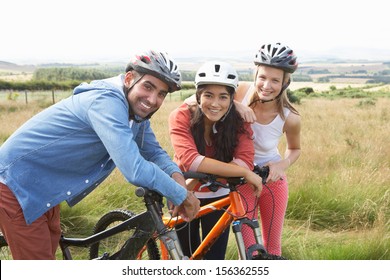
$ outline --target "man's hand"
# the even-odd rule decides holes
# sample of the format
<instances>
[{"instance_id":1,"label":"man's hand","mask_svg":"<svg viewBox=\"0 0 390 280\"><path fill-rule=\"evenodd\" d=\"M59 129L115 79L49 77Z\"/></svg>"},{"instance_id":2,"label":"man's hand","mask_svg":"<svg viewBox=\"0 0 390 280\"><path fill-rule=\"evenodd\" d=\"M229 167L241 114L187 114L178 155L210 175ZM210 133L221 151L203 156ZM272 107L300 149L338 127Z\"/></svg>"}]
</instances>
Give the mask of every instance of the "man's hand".
<instances>
[{"instance_id":1,"label":"man's hand","mask_svg":"<svg viewBox=\"0 0 390 280\"><path fill-rule=\"evenodd\" d=\"M173 207L172 216L175 217L179 214L186 222L193 220L198 213L200 208L200 202L198 198L192 193L194 192L187 191L187 195L186 198L181 205ZM176 173L172 173L172 177L174 180L185 188L187 187L186 182L182 174ZM170 210L172 209L172 205L167 205Z\"/></svg>"},{"instance_id":2,"label":"man's hand","mask_svg":"<svg viewBox=\"0 0 390 280\"><path fill-rule=\"evenodd\" d=\"M194 193L189 191L187 192L187 196L186 198L181 205L175 207L172 214L173 217L180 215L184 220L188 222L194 219L198 213L200 208L200 202L198 198L193 194Z\"/></svg>"}]
</instances>

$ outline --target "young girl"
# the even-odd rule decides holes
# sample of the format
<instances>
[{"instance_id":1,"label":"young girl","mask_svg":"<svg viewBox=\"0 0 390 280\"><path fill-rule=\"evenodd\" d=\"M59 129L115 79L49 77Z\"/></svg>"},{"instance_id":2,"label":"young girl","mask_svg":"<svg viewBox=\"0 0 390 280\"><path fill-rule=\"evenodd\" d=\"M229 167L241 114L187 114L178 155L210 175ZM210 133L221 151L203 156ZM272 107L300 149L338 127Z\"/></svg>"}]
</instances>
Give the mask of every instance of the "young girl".
<instances>
[{"instance_id":1,"label":"young girl","mask_svg":"<svg viewBox=\"0 0 390 280\"><path fill-rule=\"evenodd\" d=\"M254 151L252 132L249 124L244 122L236 110L233 100L238 81L238 75L231 65L221 62L208 62L199 68L195 78L197 107L192 107L185 103L171 113L169 119L171 141L175 152L174 159L182 171L196 171L223 176L244 177L251 186L246 187L253 192L253 185L259 194L262 187L261 178L252 171L253 167ZM185 255L190 256L196 249L200 243L200 226L203 239L223 213L223 210L206 215L200 219L195 219L187 225L176 228ZM203 205L227 195L229 191L222 188L213 193L206 188L199 189L199 184L188 184L189 189L193 190ZM226 230L206 255L204 259L224 259L230 230Z\"/></svg>"},{"instance_id":2,"label":"young girl","mask_svg":"<svg viewBox=\"0 0 390 280\"><path fill-rule=\"evenodd\" d=\"M252 122L252 128L254 133L255 157L254 163L259 166L268 165L270 170L266 185L263 189L259 198L255 197L251 188L243 187L241 192L249 203L249 209L253 209L257 205L260 211L264 246L274 259L281 259L281 241L283 224L288 200L288 185L285 171L300 157L300 135L301 123L299 113L290 103L287 96L287 88L290 83L290 76L297 68L297 58L292 50L288 46L277 43L262 46L255 56L256 74L254 83L242 83L237 90L236 101L237 108L245 120ZM243 232L244 240L247 247L255 242L253 235L248 228L244 227ZM287 144L283 159L279 153L278 146L280 138L283 134L286 136ZM254 215L257 219L257 210Z\"/></svg>"}]
</instances>

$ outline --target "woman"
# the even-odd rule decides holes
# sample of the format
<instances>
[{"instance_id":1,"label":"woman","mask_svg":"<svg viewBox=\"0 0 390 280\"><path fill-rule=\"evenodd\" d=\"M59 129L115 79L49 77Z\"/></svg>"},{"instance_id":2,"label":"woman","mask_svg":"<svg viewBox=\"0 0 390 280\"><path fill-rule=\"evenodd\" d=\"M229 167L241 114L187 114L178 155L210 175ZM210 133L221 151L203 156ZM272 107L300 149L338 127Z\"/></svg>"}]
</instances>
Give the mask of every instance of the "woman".
<instances>
[{"instance_id":1,"label":"woman","mask_svg":"<svg viewBox=\"0 0 390 280\"><path fill-rule=\"evenodd\" d=\"M171 113L169 119L171 141L175 152L174 159L182 171L193 171L209 173L221 176L244 177L252 186L246 187L253 191L253 185L259 194L262 187L261 178L251 171L253 167L254 151L252 135L252 131L249 124L244 122L236 110L233 100L238 81L238 75L231 65L221 62L208 62L199 68L195 78L197 107L191 107L185 103ZM222 210L192 221L187 225L177 229L180 241L185 255L190 256L200 243L200 226L204 238L222 214ZM199 184L193 182L188 186L200 200L202 205L228 195L228 190L222 189L212 192L206 188L199 188ZM206 255L204 259L224 259L229 233L227 229Z\"/></svg>"},{"instance_id":2,"label":"woman","mask_svg":"<svg viewBox=\"0 0 390 280\"><path fill-rule=\"evenodd\" d=\"M300 156L300 140L301 120L298 112L290 103L287 96L287 88L290 83L290 76L297 68L297 58L292 50L288 46L277 43L262 46L255 56L256 73L254 83L243 83L238 87L235 102L240 113L246 121L253 122L252 127L254 134L255 156L255 164L260 166L269 165L270 171L266 185L263 189L259 198L253 196L253 191L249 188L242 188L241 192L250 204L248 209L253 209L256 205L260 211L264 246L274 259L281 259L281 241L284 218L287 206L288 196L288 184L285 172ZM244 241L247 247L255 242L253 235L248 228L243 228ZM279 141L284 133L287 144L283 159L280 154L278 148ZM257 219L257 210L255 214Z\"/></svg>"}]
</instances>

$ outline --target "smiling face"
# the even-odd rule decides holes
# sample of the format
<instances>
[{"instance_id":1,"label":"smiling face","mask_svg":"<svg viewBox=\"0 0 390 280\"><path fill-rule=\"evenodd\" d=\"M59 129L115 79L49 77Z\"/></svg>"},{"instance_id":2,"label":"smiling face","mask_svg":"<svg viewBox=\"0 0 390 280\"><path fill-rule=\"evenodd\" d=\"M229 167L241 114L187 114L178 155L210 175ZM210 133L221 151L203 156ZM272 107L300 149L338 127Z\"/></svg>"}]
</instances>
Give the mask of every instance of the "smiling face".
<instances>
[{"instance_id":1,"label":"smiling face","mask_svg":"<svg viewBox=\"0 0 390 280\"><path fill-rule=\"evenodd\" d=\"M226 86L220 85L205 85L200 94L200 107L203 113L210 122L212 123L216 122L222 118L228 110L231 102L231 96L227 90Z\"/></svg>"},{"instance_id":2,"label":"smiling face","mask_svg":"<svg viewBox=\"0 0 390 280\"><path fill-rule=\"evenodd\" d=\"M130 90L127 95L128 101L135 115L136 115L142 118L146 118L150 114L158 110L161 106L168 92L168 85L157 78L153 76L149 75L143 75L140 80L135 83L135 84ZM131 72L127 72L125 78L125 85L128 89L136 79L135 75Z\"/></svg>"},{"instance_id":3,"label":"smiling face","mask_svg":"<svg viewBox=\"0 0 390 280\"><path fill-rule=\"evenodd\" d=\"M268 66L260 65L257 69L257 74L255 84L258 95L261 100L270 100L278 96L281 91L283 83L284 71L280 69Z\"/></svg>"}]
</instances>

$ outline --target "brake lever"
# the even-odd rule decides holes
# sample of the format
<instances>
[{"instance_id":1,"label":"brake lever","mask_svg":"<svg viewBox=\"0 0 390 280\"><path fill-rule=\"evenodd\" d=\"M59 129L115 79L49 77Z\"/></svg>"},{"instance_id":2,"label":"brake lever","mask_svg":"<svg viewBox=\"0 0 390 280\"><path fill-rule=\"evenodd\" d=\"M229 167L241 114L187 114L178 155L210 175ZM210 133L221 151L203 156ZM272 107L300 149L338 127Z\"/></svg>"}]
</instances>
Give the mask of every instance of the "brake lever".
<instances>
[{"instance_id":1,"label":"brake lever","mask_svg":"<svg viewBox=\"0 0 390 280\"><path fill-rule=\"evenodd\" d=\"M207 183L202 183L204 184L200 185L198 189L199 189L200 192L203 188L208 187L213 183L211 182L205 182Z\"/></svg>"}]
</instances>

